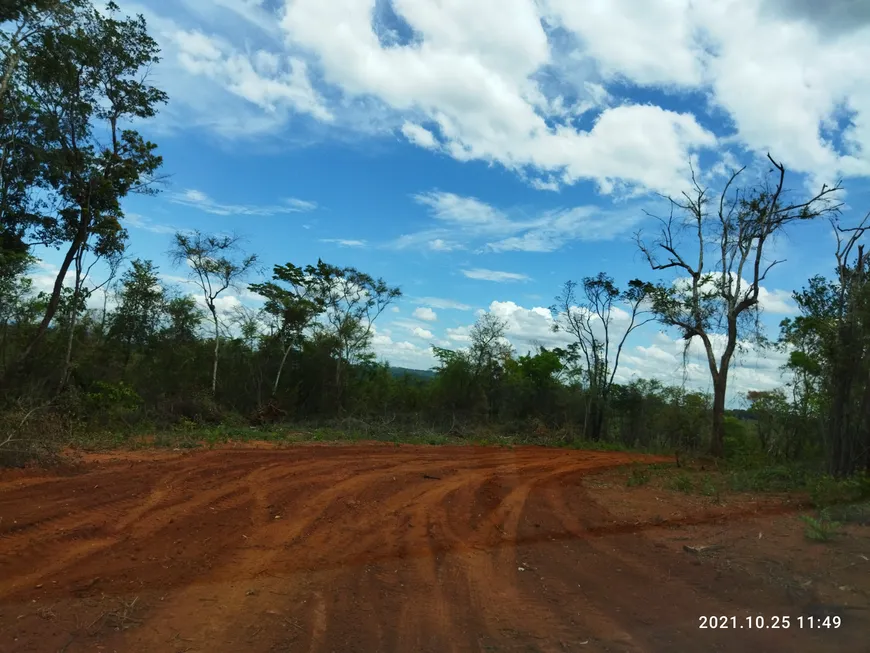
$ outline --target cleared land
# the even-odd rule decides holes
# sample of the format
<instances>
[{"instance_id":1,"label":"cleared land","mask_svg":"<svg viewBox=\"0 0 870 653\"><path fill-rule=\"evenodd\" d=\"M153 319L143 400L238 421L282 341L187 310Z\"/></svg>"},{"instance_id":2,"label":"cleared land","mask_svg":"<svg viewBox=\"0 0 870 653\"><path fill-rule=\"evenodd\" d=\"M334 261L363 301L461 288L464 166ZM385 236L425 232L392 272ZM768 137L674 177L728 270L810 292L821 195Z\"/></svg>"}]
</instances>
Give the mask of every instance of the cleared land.
<instances>
[{"instance_id":1,"label":"cleared land","mask_svg":"<svg viewBox=\"0 0 870 653\"><path fill-rule=\"evenodd\" d=\"M352 445L128 453L89 455L75 468L54 471L14 470L0 473L0 651L190 651L398 651L832 651L867 651L870 624L867 606L870 550L865 532L837 545L804 543L793 505L782 500L739 498L717 503L651 487L626 488L624 464L654 459L629 454L542 449ZM792 616L788 630L700 630L700 615L735 616L742 625L747 615ZM838 630L799 629L796 616L823 616L826 610L842 617ZM684 546L719 543L711 553L686 553Z\"/></svg>"}]
</instances>

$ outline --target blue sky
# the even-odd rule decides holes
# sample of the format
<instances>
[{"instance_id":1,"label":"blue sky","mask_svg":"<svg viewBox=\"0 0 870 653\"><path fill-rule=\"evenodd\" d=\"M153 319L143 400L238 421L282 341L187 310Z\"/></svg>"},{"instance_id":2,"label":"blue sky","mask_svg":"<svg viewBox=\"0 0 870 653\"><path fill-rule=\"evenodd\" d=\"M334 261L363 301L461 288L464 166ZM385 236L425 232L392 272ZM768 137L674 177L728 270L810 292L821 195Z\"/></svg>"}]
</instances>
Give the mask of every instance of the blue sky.
<instances>
[{"instance_id":1,"label":"blue sky","mask_svg":"<svg viewBox=\"0 0 870 653\"><path fill-rule=\"evenodd\" d=\"M546 310L566 280L607 271L621 284L634 277L656 279L634 245L633 233L656 228L643 211L664 212L658 193L678 193L687 187L691 160L714 188L731 165L748 164L748 174L762 169L768 150L790 170L789 186L799 193L843 177L847 223L870 209L870 11L858 2L831 0L821 12L811 0L612 0L440 0L143 0L121 3L125 12L144 14L164 53L150 80L168 92L171 101L157 118L137 127L158 144L169 177L161 195L126 200L131 255L155 260L170 283L186 273L170 267L165 254L176 228L239 233L264 264L325 262L354 266L402 287L405 297L376 324L375 351L395 365L423 368L433 365L429 344L461 348L479 309L491 310L508 320L510 341L523 353L534 342L557 345ZM834 241L828 224L803 225L775 244L775 257L788 259L766 280L763 304L770 333L794 308L788 296L810 276L831 269ZM692 351L686 372L677 335L648 326L628 343L620 378L651 377L707 389L710 377L698 352ZM732 384L732 395L780 385L781 354L750 349L741 356ZM248 292L237 291L223 299L226 311L238 304L257 305ZM43 258L47 274L57 257L49 251Z\"/></svg>"}]
</instances>

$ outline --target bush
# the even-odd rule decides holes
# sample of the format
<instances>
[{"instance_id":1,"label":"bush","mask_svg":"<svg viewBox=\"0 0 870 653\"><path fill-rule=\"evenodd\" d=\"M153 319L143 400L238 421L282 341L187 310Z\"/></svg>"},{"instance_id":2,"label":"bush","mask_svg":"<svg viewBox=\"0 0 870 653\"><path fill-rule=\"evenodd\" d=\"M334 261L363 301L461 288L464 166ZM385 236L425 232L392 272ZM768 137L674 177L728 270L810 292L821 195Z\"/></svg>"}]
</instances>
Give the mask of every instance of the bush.
<instances>
[{"instance_id":1,"label":"bush","mask_svg":"<svg viewBox=\"0 0 870 653\"><path fill-rule=\"evenodd\" d=\"M651 475L649 470L645 468L633 468L626 484L628 487L632 487L645 485L649 483L651 479Z\"/></svg>"},{"instance_id":2,"label":"bush","mask_svg":"<svg viewBox=\"0 0 870 653\"><path fill-rule=\"evenodd\" d=\"M56 462L66 434L66 429L62 416L48 410L30 409L32 410L15 409L0 414L0 466L20 467L31 461L46 464Z\"/></svg>"},{"instance_id":3,"label":"bush","mask_svg":"<svg viewBox=\"0 0 870 653\"><path fill-rule=\"evenodd\" d=\"M870 475L865 474L842 479L835 478L830 476L820 476L815 482L810 490L813 504L818 507L857 502L870 498Z\"/></svg>"},{"instance_id":4,"label":"bush","mask_svg":"<svg viewBox=\"0 0 870 653\"><path fill-rule=\"evenodd\" d=\"M777 465L779 466L766 467L755 469L742 469L731 472L729 482L732 489L736 491L788 491L806 488L811 475L810 471L804 467L796 465Z\"/></svg>"},{"instance_id":5,"label":"bush","mask_svg":"<svg viewBox=\"0 0 870 653\"><path fill-rule=\"evenodd\" d=\"M681 472L672 478L668 486L670 489L685 493L691 493L693 490L693 484L692 480L688 474Z\"/></svg>"},{"instance_id":6,"label":"bush","mask_svg":"<svg viewBox=\"0 0 870 653\"><path fill-rule=\"evenodd\" d=\"M91 391L83 394L80 399L81 411L81 416L91 426L113 427L122 426L129 426L132 419L140 410L143 402L138 393L130 386L121 381L117 383L99 381L94 383Z\"/></svg>"},{"instance_id":7,"label":"bush","mask_svg":"<svg viewBox=\"0 0 870 653\"><path fill-rule=\"evenodd\" d=\"M810 516L802 516L801 519L806 523L805 532L805 536L809 539L815 541L829 541L839 534L840 523L828 520L823 517L817 519Z\"/></svg>"}]
</instances>

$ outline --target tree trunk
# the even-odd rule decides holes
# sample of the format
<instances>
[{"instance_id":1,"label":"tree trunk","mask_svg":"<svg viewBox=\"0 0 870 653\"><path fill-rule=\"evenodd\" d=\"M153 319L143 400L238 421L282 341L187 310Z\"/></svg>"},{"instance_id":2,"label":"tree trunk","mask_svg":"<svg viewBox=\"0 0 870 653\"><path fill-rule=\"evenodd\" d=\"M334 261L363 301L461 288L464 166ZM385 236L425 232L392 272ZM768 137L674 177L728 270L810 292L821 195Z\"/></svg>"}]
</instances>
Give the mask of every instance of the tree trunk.
<instances>
[{"instance_id":1,"label":"tree trunk","mask_svg":"<svg viewBox=\"0 0 870 653\"><path fill-rule=\"evenodd\" d=\"M725 415L725 400L727 385L727 376L721 374L714 381L714 393L712 417L712 427L710 447L710 454L715 457L722 457L724 453Z\"/></svg>"},{"instance_id":2,"label":"tree trunk","mask_svg":"<svg viewBox=\"0 0 870 653\"><path fill-rule=\"evenodd\" d=\"M84 242L87 229L80 228L79 233L65 255L54 284L45 315L37 328L36 332L19 358L19 367L23 367L26 362L33 353L47 330L55 314L59 304L65 278L70 266L75 258L78 251Z\"/></svg>"},{"instance_id":3,"label":"tree trunk","mask_svg":"<svg viewBox=\"0 0 870 653\"><path fill-rule=\"evenodd\" d=\"M215 336L214 355L211 388L212 397L216 395L216 386L218 369L219 349L220 338L219 335L219 324L216 312L212 307L212 311L215 329Z\"/></svg>"},{"instance_id":4,"label":"tree trunk","mask_svg":"<svg viewBox=\"0 0 870 653\"><path fill-rule=\"evenodd\" d=\"M64 366L58 390L58 393L62 392L65 388L68 382L71 370L71 363L72 357L74 336L77 323L78 309L77 311L78 292L74 293L73 306L70 317L69 333L68 333L66 350Z\"/></svg>"},{"instance_id":5,"label":"tree trunk","mask_svg":"<svg viewBox=\"0 0 870 653\"><path fill-rule=\"evenodd\" d=\"M291 349L291 347L287 346L284 351L274 382L272 390L272 397L276 397L279 383L286 360Z\"/></svg>"},{"instance_id":6,"label":"tree trunk","mask_svg":"<svg viewBox=\"0 0 870 653\"><path fill-rule=\"evenodd\" d=\"M597 442L602 439L604 423L604 403L601 397L596 397L592 400L591 407L591 420L589 436L591 440Z\"/></svg>"}]
</instances>

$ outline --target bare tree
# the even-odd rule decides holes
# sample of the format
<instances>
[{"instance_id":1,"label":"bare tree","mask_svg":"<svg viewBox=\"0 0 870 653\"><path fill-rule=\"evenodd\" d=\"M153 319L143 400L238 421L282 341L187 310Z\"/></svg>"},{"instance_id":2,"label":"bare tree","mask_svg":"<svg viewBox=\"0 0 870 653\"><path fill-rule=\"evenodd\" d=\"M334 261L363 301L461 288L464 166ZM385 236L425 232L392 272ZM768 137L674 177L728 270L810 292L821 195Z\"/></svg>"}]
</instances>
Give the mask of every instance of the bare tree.
<instances>
[{"instance_id":1,"label":"bare tree","mask_svg":"<svg viewBox=\"0 0 870 653\"><path fill-rule=\"evenodd\" d=\"M189 276L202 292L205 303L211 315L214 328L214 352L211 389L213 396L216 391L220 343L220 323L215 302L219 295L239 282L255 267L257 259L256 255L245 255L240 252L238 245L240 238L236 236L221 236L204 234L197 230L191 233L176 233L170 256L175 265L187 264L190 269Z\"/></svg>"},{"instance_id":2,"label":"bare tree","mask_svg":"<svg viewBox=\"0 0 870 653\"><path fill-rule=\"evenodd\" d=\"M603 433L607 407L622 351L629 335L636 329L655 319L650 313L645 301L651 289L650 285L638 280L632 280L624 292L619 291L611 277L602 272L596 276L584 278L581 287L574 281L566 282L551 311L557 316L554 331L564 330L575 338L574 350L579 350L585 365L583 373L587 387L585 435L593 440L599 440ZM622 303L627 309L627 322L621 336L614 329L616 302ZM578 297L578 287L582 288L582 297Z\"/></svg>"},{"instance_id":3,"label":"bare tree","mask_svg":"<svg viewBox=\"0 0 870 653\"><path fill-rule=\"evenodd\" d=\"M761 335L758 318L760 286L772 268L783 261L765 258L765 249L775 237L795 222L810 220L838 212L841 205L832 201L832 196L842 187L823 185L820 191L807 200L786 202L785 167L768 155L772 168L758 185L740 188L735 185L746 166L732 173L718 198L714 200L692 171L692 189L678 198L668 197L670 212L667 218L657 217L662 226L658 238L649 244L637 233L637 244L653 271L673 270L680 276L670 284L658 283L651 291L653 310L662 324L680 329L688 347L694 338L699 338L703 344L713 384L711 455L723 455L725 405L729 369L739 340L746 335ZM717 359L714 336L724 336L724 349ZM693 242L688 245L678 241L682 232L689 233Z\"/></svg>"}]
</instances>

